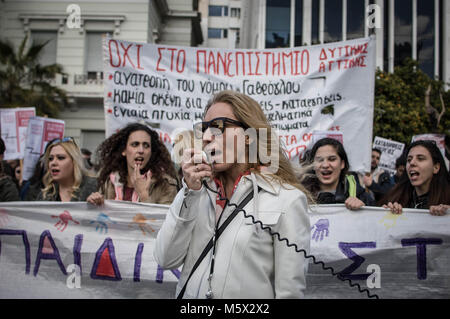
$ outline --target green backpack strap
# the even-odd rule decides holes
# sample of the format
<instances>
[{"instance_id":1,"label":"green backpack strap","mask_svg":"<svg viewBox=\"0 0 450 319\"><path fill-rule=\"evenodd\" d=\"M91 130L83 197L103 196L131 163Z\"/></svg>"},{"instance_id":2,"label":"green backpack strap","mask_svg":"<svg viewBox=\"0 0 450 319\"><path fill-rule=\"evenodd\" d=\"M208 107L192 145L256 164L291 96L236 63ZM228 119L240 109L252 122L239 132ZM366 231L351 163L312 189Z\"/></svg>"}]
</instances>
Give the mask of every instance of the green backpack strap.
<instances>
[{"instance_id":1,"label":"green backpack strap","mask_svg":"<svg viewBox=\"0 0 450 319\"><path fill-rule=\"evenodd\" d=\"M350 174L346 176L348 183L349 187L348 189L349 193L349 197L356 197L356 181L354 175Z\"/></svg>"}]
</instances>

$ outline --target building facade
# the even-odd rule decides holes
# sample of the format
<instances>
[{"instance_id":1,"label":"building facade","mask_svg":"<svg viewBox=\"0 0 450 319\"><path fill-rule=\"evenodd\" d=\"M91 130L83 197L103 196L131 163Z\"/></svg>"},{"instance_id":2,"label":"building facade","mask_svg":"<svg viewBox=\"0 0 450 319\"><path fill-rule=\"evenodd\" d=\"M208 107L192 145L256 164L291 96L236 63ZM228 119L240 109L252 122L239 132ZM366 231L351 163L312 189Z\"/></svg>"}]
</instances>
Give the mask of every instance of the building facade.
<instances>
[{"instance_id":1,"label":"building facade","mask_svg":"<svg viewBox=\"0 0 450 319\"><path fill-rule=\"evenodd\" d=\"M94 151L105 138L105 127L103 101L103 82L102 37L106 34L114 38L130 41L188 46L195 46L203 42L197 0L132 0L128 1L110 0L57 0L1 0L0 5L0 37L13 43L17 47L26 35L33 41L41 42L48 41L40 60L43 65L57 63L62 65L67 76L54 78L55 84L66 91L69 97L69 104L60 113L59 118L64 120L66 124L65 135L74 137L79 146Z\"/></svg>"},{"instance_id":2,"label":"building facade","mask_svg":"<svg viewBox=\"0 0 450 319\"><path fill-rule=\"evenodd\" d=\"M431 77L450 84L450 1L444 0L251 0L242 3L242 11L243 21L240 48L259 48L290 47L348 40L355 38L364 37L374 34L377 42L377 68L391 72L406 57L410 57L418 61L421 69Z\"/></svg>"},{"instance_id":3,"label":"building facade","mask_svg":"<svg viewBox=\"0 0 450 319\"><path fill-rule=\"evenodd\" d=\"M240 44L240 36L242 20L241 15L241 4L246 1L237 0L199 0L199 9L202 18L201 21L202 32L204 36L204 41L201 47L220 48L238 48Z\"/></svg>"}]
</instances>

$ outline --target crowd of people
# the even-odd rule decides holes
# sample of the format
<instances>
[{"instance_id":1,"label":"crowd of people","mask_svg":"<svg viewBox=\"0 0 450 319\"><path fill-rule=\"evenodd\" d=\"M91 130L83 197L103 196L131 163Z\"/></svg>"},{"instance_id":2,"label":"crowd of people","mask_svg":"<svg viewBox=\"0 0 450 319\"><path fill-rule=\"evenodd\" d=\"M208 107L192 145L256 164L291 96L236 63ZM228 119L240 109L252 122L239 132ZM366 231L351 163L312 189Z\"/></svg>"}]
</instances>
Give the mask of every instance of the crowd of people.
<instances>
[{"instance_id":1,"label":"crowd of people","mask_svg":"<svg viewBox=\"0 0 450 319\"><path fill-rule=\"evenodd\" d=\"M308 262L290 253L286 243L274 241L270 233L261 231L261 225L267 225L304 249L309 250L310 227L307 215L308 205L342 203L350 210L357 210L365 206L381 206L399 215L403 208L428 209L432 215L444 215L450 207L450 176L441 153L433 141L418 141L411 144L396 162L397 173L393 176L379 168L381 151L372 149L371 171L365 174L351 173L348 157L343 145L335 139L324 138L314 143L297 168L288 159L258 103L246 95L232 91L223 91L213 96L205 109L202 122L196 124L192 131L185 131L176 137L172 155L160 140L157 132L145 125L137 123L130 124L108 138L97 148L98 164L93 165L90 160L91 152L80 149L72 138L55 139L49 142L43 155L36 165L33 177L26 181L20 179L20 163L2 161L0 168L0 201L34 200L57 201L85 201L94 205L102 205L105 199L164 204L170 205L169 212L156 240L154 254L156 261L164 268L183 267L177 291L180 296L188 297L217 296L224 298L281 298L300 297L305 286L305 270ZM239 204L245 205L246 209L260 224L249 222L246 216L235 213ZM208 244L209 239L211 243L208 262L199 262L200 251ZM248 128L266 131L253 137L243 133ZM250 161L248 151L253 148L257 150L256 161ZM234 140L244 140L244 150L238 150ZM269 169L269 163L277 160L277 170ZM194 148L195 139L200 139L202 148ZM5 146L1 140L0 153L4 154ZM224 223L236 217L238 221L232 224ZM224 233L222 227L231 227Z\"/></svg>"}]
</instances>

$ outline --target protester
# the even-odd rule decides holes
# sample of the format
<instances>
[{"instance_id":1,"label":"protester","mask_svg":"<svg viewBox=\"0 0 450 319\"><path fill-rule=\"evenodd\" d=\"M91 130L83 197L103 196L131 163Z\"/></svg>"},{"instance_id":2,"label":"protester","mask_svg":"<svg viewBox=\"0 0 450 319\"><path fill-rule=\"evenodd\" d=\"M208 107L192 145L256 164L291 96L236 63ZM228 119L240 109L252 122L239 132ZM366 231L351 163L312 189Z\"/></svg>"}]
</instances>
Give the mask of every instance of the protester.
<instances>
[{"instance_id":1,"label":"protester","mask_svg":"<svg viewBox=\"0 0 450 319\"><path fill-rule=\"evenodd\" d=\"M239 210L219 239L217 229L226 222L236 205L243 205L244 198L253 191L253 196L243 208L245 212L288 239L302 249L309 250L310 227L308 215L307 191L296 181L291 165L279 146L277 138L258 103L246 95L231 91L224 91L215 95L205 108L204 121L193 126L196 138L203 138L203 150L210 156L202 156L201 150L185 150L182 168L184 177L183 188L176 197L156 240L154 254L157 263L167 270L183 266L176 293L183 292L182 298L302 298L306 283L305 276L308 263L302 255L261 228L260 223L252 224L252 219ZM214 238L212 249L205 251L205 257L196 270L192 270L207 242ZM248 128L254 132L249 136L243 132ZM257 156L250 156L252 149L257 151ZM266 157L263 163L261 154L270 154ZM240 148L233 140L241 141ZM202 183L203 177L209 180Z\"/></svg>"},{"instance_id":2,"label":"protester","mask_svg":"<svg viewBox=\"0 0 450 319\"><path fill-rule=\"evenodd\" d=\"M87 202L97 205L102 205L105 199L122 200L136 202L142 202L162 204L171 204L177 192L177 175L171 161L170 155L167 149L159 139L157 132L142 124L132 123L111 136L100 145L98 150L100 170L98 180L98 191L90 195Z\"/></svg>"},{"instance_id":3,"label":"protester","mask_svg":"<svg viewBox=\"0 0 450 319\"><path fill-rule=\"evenodd\" d=\"M0 138L0 163L1 163L3 167L2 171L4 175L11 176L9 177L14 178L14 171L13 169L8 162L8 161L3 160L4 158L4 154L6 150L6 146L2 138Z\"/></svg>"},{"instance_id":4,"label":"protester","mask_svg":"<svg viewBox=\"0 0 450 319\"><path fill-rule=\"evenodd\" d=\"M374 198L377 201L392 188L389 172L385 171L378 167L382 153L380 149L373 148L371 158L371 172L363 175L359 173L359 181L361 185L365 186L368 190L372 192Z\"/></svg>"},{"instance_id":5,"label":"protester","mask_svg":"<svg viewBox=\"0 0 450 319\"><path fill-rule=\"evenodd\" d=\"M396 159L395 167L396 169L396 173L392 176L391 177L391 184L393 185L397 184L400 180L401 177L404 173L406 169L406 154L403 153L401 156Z\"/></svg>"},{"instance_id":6,"label":"protester","mask_svg":"<svg viewBox=\"0 0 450 319\"><path fill-rule=\"evenodd\" d=\"M43 178L44 187L38 196L36 200L55 201L67 202L72 201L85 201L90 194L96 190L96 179L92 177L88 176L83 164L83 159L79 148L71 136L66 138L53 140L53 142L48 146L44 155L44 164L47 170Z\"/></svg>"},{"instance_id":7,"label":"protester","mask_svg":"<svg viewBox=\"0 0 450 319\"><path fill-rule=\"evenodd\" d=\"M81 152L83 157L83 162L86 169L87 170L93 174L95 174L95 169L94 165L91 161L91 157L92 153L91 151L85 148L81 148Z\"/></svg>"},{"instance_id":8,"label":"protester","mask_svg":"<svg viewBox=\"0 0 450 319\"><path fill-rule=\"evenodd\" d=\"M42 189L44 188L43 179L47 170L44 163L44 157L42 154L35 166L34 172L32 177L28 180L23 181L22 186L20 190L20 199L23 201L35 201L38 197Z\"/></svg>"},{"instance_id":9,"label":"protester","mask_svg":"<svg viewBox=\"0 0 450 319\"><path fill-rule=\"evenodd\" d=\"M310 158L313 162L312 167L313 171L309 174L305 175L302 182L305 186L313 195L318 204L323 204L344 203L348 209L355 210L365 206L372 206L376 204L371 196L357 182L354 174L349 173L349 161L345 150L342 144L335 139L329 138L322 138L314 144L311 150Z\"/></svg>"},{"instance_id":10,"label":"protester","mask_svg":"<svg viewBox=\"0 0 450 319\"><path fill-rule=\"evenodd\" d=\"M446 211L450 208L450 175L447 170L441 152L434 141L423 140L414 142L407 148L407 157L406 172L394 188L380 200L379 204L385 208L389 208L395 214L401 214L403 207L408 208L429 209L431 215L445 215Z\"/></svg>"}]
</instances>

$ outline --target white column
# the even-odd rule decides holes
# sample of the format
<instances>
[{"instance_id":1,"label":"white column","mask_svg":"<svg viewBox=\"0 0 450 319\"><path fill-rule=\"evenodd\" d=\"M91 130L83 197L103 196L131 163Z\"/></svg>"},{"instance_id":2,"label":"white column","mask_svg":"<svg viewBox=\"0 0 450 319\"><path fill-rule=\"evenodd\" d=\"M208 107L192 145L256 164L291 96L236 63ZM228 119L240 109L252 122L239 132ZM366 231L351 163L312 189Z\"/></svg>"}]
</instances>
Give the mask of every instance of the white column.
<instances>
[{"instance_id":1,"label":"white column","mask_svg":"<svg viewBox=\"0 0 450 319\"><path fill-rule=\"evenodd\" d=\"M380 13L381 21L379 21L381 28L377 28L375 29L376 41L376 66L381 69L379 70L384 70L384 31L386 26L384 24L384 5L387 5L384 0L376 0L376 4L378 5L381 12Z\"/></svg>"},{"instance_id":2,"label":"white column","mask_svg":"<svg viewBox=\"0 0 450 319\"><path fill-rule=\"evenodd\" d=\"M325 0L320 0L319 7L319 41L322 45L324 42L324 30L325 20L324 22L325 16Z\"/></svg>"},{"instance_id":3,"label":"white column","mask_svg":"<svg viewBox=\"0 0 450 319\"><path fill-rule=\"evenodd\" d=\"M441 62L443 66L443 73L442 78L445 83L449 83L450 81L450 24L450 5L448 1L443 1L443 9L442 7L443 13L443 33L444 31L443 38L443 61ZM450 85L446 84L447 91L450 87Z\"/></svg>"},{"instance_id":4,"label":"white column","mask_svg":"<svg viewBox=\"0 0 450 319\"><path fill-rule=\"evenodd\" d=\"M434 0L434 9L435 7L434 14L434 75L437 80L439 78L439 74L440 56L439 54L440 50L440 44L439 15L439 0ZM444 54L444 62L446 56ZM447 26L444 26L444 31L446 27ZM441 10L443 9L442 7Z\"/></svg>"},{"instance_id":5,"label":"white column","mask_svg":"<svg viewBox=\"0 0 450 319\"><path fill-rule=\"evenodd\" d=\"M258 33L259 34L259 38L257 39L258 43L257 49L264 49L265 47L265 37L266 31L265 33L266 27L266 0L261 0L260 3L260 10L258 10L260 14L260 18L259 21L260 21Z\"/></svg>"},{"instance_id":6,"label":"white column","mask_svg":"<svg viewBox=\"0 0 450 319\"><path fill-rule=\"evenodd\" d=\"M295 0L291 0L290 11L290 46L291 48L294 47L295 43Z\"/></svg>"},{"instance_id":7,"label":"white column","mask_svg":"<svg viewBox=\"0 0 450 319\"><path fill-rule=\"evenodd\" d=\"M395 6L395 0L390 0L389 3L389 30L388 37L389 35L388 42L388 72L393 73L394 69L394 49L395 41L394 37L395 33L395 12L394 14Z\"/></svg>"},{"instance_id":8,"label":"white column","mask_svg":"<svg viewBox=\"0 0 450 319\"><path fill-rule=\"evenodd\" d=\"M312 29L312 0L303 0L303 9L302 30L302 44L311 45ZM313 0L316 1L318 0Z\"/></svg>"},{"instance_id":9,"label":"white column","mask_svg":"<svg viewBox=\"0 0 450 319\"><path fill-rule=\"evenodd\" d=\"M342 0L342 41L346 41L347 39L347 0Z\"/></svg>"},{"instance_id":10,"label":"white column","mask_svg":"<svg viewBox=\"0 0 450 319\"><path fill-rule=\"evenodd\" d=\"M364 0L364 37L368 37L369 35L369 30L368 26L367 21L369 14L368 16L368 11L367 9L369 5L369 0Z\"/></svg>"},{"instance_id":11,"label":"white column","mask_svg":"<svg viewBox=\"0 0 450 319\"><path fill-rule=\"evenodd\" d=\"M411 54L412 59L417 60L417 0L412 0L412 56Z\"/></svg>"}]
</instances>

